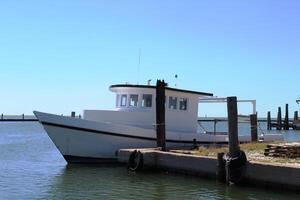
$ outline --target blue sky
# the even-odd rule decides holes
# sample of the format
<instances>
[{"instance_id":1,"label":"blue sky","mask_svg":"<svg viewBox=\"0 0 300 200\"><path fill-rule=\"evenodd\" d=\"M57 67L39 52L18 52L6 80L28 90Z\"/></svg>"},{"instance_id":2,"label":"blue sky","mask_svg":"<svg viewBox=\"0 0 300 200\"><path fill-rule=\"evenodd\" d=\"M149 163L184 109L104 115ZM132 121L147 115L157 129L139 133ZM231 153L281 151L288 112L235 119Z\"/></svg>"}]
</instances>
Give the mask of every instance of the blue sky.
<instances>
[{"instance_id":1,"label":"blue sky","mask_svg":"<svg viewBox=\"0 0 300 200\"><path fill-rule=\"evenodd\" d=\"M159 78L165 79L172 87L175 83L174 75L178 74L178 84L180 88L210 92L218 96L236 96L241 99L257 99L259 115L264 116L268 110L275 112L279 106L289 103L291 111L299 109L294 100L300 95L299 83L300 67L300 1L254 1L200 1L196 0L178 1L147 1L112 0L108 1L92 0L53 0L49 1L27 0L17 1L11 0L0 2L0 70L1 96L0 113L13 114L23 113L30 114L35 110L64 114L74 111L80 112L84 109L108 109L114 106L114 95L108 91L109 85L117 83L145 83L149 79L155 80ZM219 116L227 114L225 105L201 105L201 111L209 116ZM246 114L250 112L250 106L242 106L239 113ZM141 48L141 65L138 71L138 54Z\"/></svg>"}]
</instances>

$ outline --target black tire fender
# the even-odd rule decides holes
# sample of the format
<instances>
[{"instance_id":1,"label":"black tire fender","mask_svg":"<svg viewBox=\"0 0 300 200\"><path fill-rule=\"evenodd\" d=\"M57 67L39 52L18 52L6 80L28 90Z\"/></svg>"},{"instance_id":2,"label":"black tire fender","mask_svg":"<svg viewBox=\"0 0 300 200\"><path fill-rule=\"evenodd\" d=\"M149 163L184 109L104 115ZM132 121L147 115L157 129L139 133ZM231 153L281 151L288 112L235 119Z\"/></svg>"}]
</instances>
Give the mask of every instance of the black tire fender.
<instances>
[{"instance_id":1,"label":"black tire fender","mask_svg":"<svg viewBox=\"0 0 300 200\"><path fill-rule=\"evenodd\" d=\"M128 162L128 169L131 171L138 171L142 169L143 167L143 154L139 151L135 150L130 154Z\"/></svg>"}]
</instances>

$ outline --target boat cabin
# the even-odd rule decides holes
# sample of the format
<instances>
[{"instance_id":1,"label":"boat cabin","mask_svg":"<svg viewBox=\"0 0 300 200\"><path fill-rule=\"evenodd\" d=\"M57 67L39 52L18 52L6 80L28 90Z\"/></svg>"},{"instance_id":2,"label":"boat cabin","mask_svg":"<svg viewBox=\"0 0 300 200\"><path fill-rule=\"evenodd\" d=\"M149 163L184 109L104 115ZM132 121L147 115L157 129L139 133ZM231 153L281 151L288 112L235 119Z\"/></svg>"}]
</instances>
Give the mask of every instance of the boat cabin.
<instances>
[{"instance_id":1,"label":"boat cabin","mask_svg":"<svg viewBox=\"0 0 300 200\"><path fill-rule=\"evenodd\" d=\"M146 85L137 85L121 84L117 85L112 85L108 88L116 94L115 111L106 111L84 110L84 118L90 120L102 121L106 122L123 124L145 128L154 128L156 118L156 86ZM197 132L198 106L199 98L213 96L213 94L179 89L175 88L166 87L166 131L194 132L193 133Z\"/></svg>"}]
</instances>

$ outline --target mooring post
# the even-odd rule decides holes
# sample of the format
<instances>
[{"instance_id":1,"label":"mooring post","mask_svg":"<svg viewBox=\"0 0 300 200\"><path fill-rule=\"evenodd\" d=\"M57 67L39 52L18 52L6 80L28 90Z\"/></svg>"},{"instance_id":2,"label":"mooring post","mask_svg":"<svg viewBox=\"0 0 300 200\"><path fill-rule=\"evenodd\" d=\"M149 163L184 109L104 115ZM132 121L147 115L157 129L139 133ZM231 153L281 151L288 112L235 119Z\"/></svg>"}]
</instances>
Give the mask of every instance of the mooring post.
<instances>
[{"instance_id":1,"label":"mooring post","mask_svg":"<svg viewBox=\"0 0 300 200\"><path fill-rule=\"evenodd\" d=\"M256 142L258 141L257 128L257 114L254 114L250 115L251 133L251 142Z\"/></svg>"},{"instance_id":2,"label":"mooring post","mask_svg":"<svg viewBox=\"0 0 300 200\"><path fill-rule=\"evenodd\" d=\"M240 148L239 150L238 130L238 121L237 112L238 114L237 107L237 97L227 97L227 103L228 121L228 126L229 144L229 153L231 157L235 157L238 156L239 152Z\"/></svg>"},{"instance_id":3,"label":"mooring post","mask_svg":"<svg viewBox=\"0 0 300 200\"><path fill-rule=\"evenodd\" d=\"M71 117L74 117L75 119L75 114L76 114L73 110L71 113Z\"/></svg>"},{"instance_id":4,"label":"mooring post","mask_svg":"<svg viewBox=\"0 0 300 200\"><path fill-rule=\"evenodd\" d=\"M225 168L226 160L225 162L224 157L225 153L223 151L222 153L218 153L217 156L217 170L216 174L217 176L217 180L221 182L226 182L226 172Z\"/></svg>"},{"instance_id":5,"label":"mooring post","mask_svg":"<svg viewBox=\"0 0 300 200\"><path fill-rule=\"evenodd\" d=\"M286 104L285 111L285 117L284 126L284 130L289 130L289 117L288 104Z\"/></svg>"},{"instance_id":6,"label":"mooring post","mask_svg":"<svg viewBox=\"0 0 300 200\"><path fill-rule=\"evenodd\" d=\"M271 113L272 112L268 111L267 116L267 130L271 130L272 129L271 122Z\"/></svg>"},{"instance_id":7,"label":"mooring post","mask_svg":"<svg viewBox=\"0 0 300 200\"><path fill-rule=\"evenodd\" d=\"M298 111L295 111L294 114L294 121L297 121L298 119Z\"/></svg>"},{"instance_id":8,"label":"mooring post","mask_svg":"<svg viewBox=\"0 0 300 200\"><path fill-rule=\"evenodd\" d=\"M278 107L277 123L277 130L281 130L282 128L282 124L281 111L281 107Z\"/></svg>"},{"instance_id":9,"label":"mooring post","mask_svg":"<svg viewBox=\"0 0 300 200\"><path fill-rule=\"evenodd\" d=\"M165 132L165 90L166 84L163 79L163 81L157 80L156 89L156 125L157 143L157 147L161 147L162 151L166 151Z\"/></svg>"}]
</instances>

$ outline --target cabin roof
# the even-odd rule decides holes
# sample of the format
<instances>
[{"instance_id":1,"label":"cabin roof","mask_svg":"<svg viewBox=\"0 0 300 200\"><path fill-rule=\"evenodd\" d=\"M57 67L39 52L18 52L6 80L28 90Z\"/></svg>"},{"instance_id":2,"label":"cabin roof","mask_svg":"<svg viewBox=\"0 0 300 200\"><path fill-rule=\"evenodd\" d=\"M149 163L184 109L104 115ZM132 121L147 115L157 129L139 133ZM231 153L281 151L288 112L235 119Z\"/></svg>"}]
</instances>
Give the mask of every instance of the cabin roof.
<instances>
[{"instance_id":1,"label":"cabin roof","mask_svg":"<svg viewBox=\"0 0 300 200\"><path fill-rule=\"evenodd\" d=\"M189 90L180 89L176 88L166 87L166 91L167 90L178 92L194 94L206 96L213 96L213 94L211 93L202 92ZM156 87L157 86L149 85L141 85L125 84L115 84L117 85L112 85L109 87L110 89L122 87L129 88L146 88L155 89Z\"/></svg>"}]
</instances>

